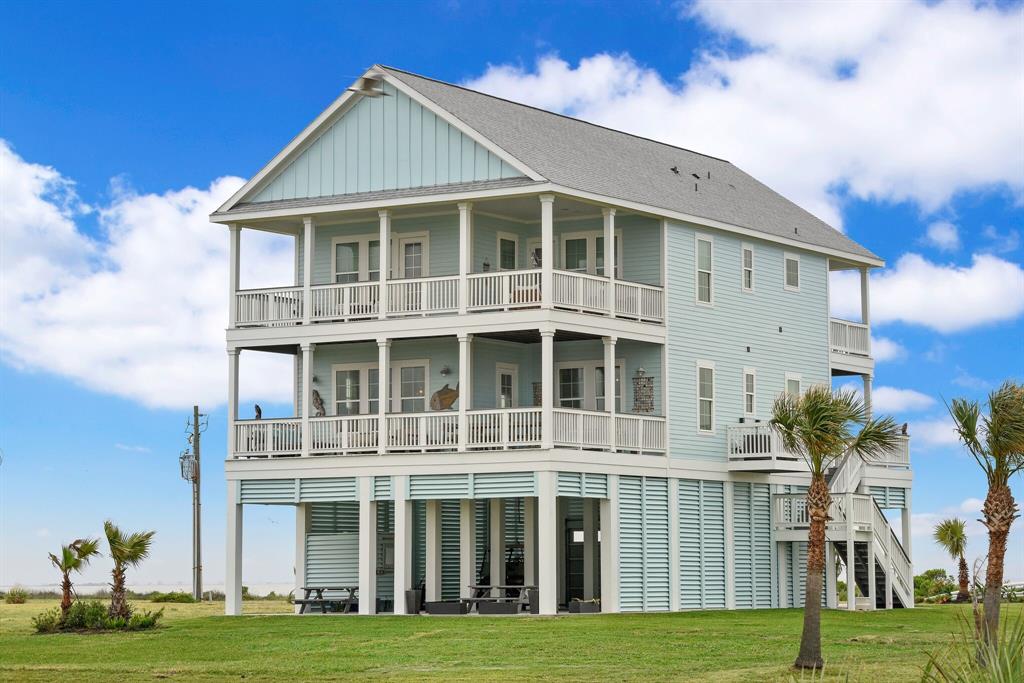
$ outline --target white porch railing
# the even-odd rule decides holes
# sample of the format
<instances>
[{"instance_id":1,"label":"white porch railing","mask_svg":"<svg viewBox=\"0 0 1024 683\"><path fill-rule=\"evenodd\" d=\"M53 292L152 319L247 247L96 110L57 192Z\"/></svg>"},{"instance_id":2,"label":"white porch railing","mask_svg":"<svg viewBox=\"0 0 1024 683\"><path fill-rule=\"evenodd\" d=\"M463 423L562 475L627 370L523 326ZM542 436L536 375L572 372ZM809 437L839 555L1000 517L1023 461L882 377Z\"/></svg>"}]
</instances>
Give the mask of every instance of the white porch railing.
<instances>
[{"instance_id":1,"label":"white porch railing","mask_svg":"<svg viewBox=\"0 0 1024 683\"><path fill-rule=\"evenodd\" d=\"M617 414L615 418L616 448L623 450L634 450L640 452L653 452L662 453L666 451L665 418L627 414Z\"/></svg>"},{"instance_id":2,"label":"white porch railing","mask_svg":"<svg viewBox=\"0 0 1024 683\"><path fill-rule=\"evenodd\" d=\"M610 280L606 278L592 275L568 271L555 270L553 274L553 288L552 299L553 305L582 311L598 313L609 313L608 289L610 285Z\"/></svg>"},{"instance_id":3,"label":"white porch railing","mask_svg":"<svg viewBox=\"0 0 1024 683\"><path fill-rule=\"evenodd\" d=\"M302 450L302 424L300 418L287 418L283 419L235 421L235 457L241 458L264 457L274 457L286 455L300 455Z\"/></svg>"},{"instance_id":4,"label":"white porch railing","mask_svg":"<svg viewBox=\"0 0 1024 683\"><path fill-rule=\"evenodd\" d=\"M445 412L387 415L387 447L389 451L428 450L436 449L449 450L456 448L458 444L458 413L447 411Z\"/></svg>"},{"instance_id":5,"label":"white porch railing","mask_svg":"<svg viewBox=\"0 0 1024 683\"><path fill-rule=\"evenodd\" d=\"M318 321L344 320L373 317L379 315L379 282L355 282L340 284L319 285L312 287L312 299L311 320Z\"/></svg>"},{"instance_id":6,"label":"white porch railing","mask_svg":"<svg viewBox=\"0 0 1024 683\"><path fill-rule=\"evenodd\" d=\"M358 415L354 416L337 416L310 418L310 446L309 451L311 455L332 454L343 454L363 452L376 452L378 448L378 432L379 420L377 416Z\"/></svg>"},{"instance_id":7,"label":"white porch railing","mask_svg":"<svg viewBox=\"0 0 1024 683\"><path fill-rule=\"evenodd\" d=\"M535 307L541 304L541 269L531 269L470 274L468 278L469 292L468 308L472 310L491 309L507 309L519 307Z\"/></svg>"},{"instance_id":8,"label":"white porch railing","mask_svg":"<svg viewBox=\"0 0 1024 683\"><path fill-rule=\"evenodd\" d=\"M839 353L866 356L870 356L870 329L868 325L832 318L830 322L830 337L831 351Z\"/></svg>"},{"instance_id":9,"label":"white porch railing","mask_svg":"<svg viewBox=\"0 0 1024 683\"><path fill-rule=\"evenodd\" d=\"M403 280L390 280L387 284L388 297L387 310L388 315L413 315L457 312L459 305L459 279L457 275L432 278L422 278Z\"/></svg>"},{"instance_id":10,"label":"white porch railing","mask_svg":"<svg viewBox=\"0 0 1024 683\"><path fill-rule=\"evenodd\" d=\"M786 450L778 432L767 424L731 425L727 427L727 449L728 457L731 462L751 462L762 463L767 469L784 462L786 469L792 469L802 461L801 456Z\"/></svg>"},{"instance_id":11,"label":"white porch railing","mask_svg":"<svg viewBox=\"0 0 1024 683\"><path fill-rule=\"evenodd\" d=\"M615 281L615 315L621 317L635 318L640 320L660 322L664 322L664 288L639 283L624 281Z\"/></svg>"},{"instance_id":12,"label":"white porch railing","mask_svg":"<svg viewBox=\"0 0 1024 683\"><path fill-rule=\"evenodd\" d=\"M267 326L299 324L303 317L303 301L304 293L301 287L274 288L241 290L236 293L236 316L235 325L240 326Z\"/></svg>"},{"instance_id":13,"label":"white porch railing","mask_svg":"<svg viewBox=\"0 0 1024 683\"><path fill-rule=\"evenodd\" d=\"M541 424L542 410L538 408L520 408L518 409L504 409L469 411L467 415L467 427L468 431L467 446L474 449L495 449L537 447L541 444L542 432Z\"/></svg>"},{"instance_id":14,"label":"white porch railing","mask_svg":"<svg viewBox=\"0 0 1024 683\"><path fill-rule=\"evenodd\" d=\"M909 436L901 436L896 448L884 453L879 457L870 461L868 464L877 466L881 466L893 469L910 469L910 440Z\"/></svg>"},{"instance_id":15,"label":"white porch railing","mask_svg":"<svg viewBox=\"0 0 1024 683\"><path fill-rule=\"evenodd\" d=\"M553 441L555 446L577 448L608 449L611 445L611 417L609 413L557 408L553 412Z\"/></svg>"}]
</instances>

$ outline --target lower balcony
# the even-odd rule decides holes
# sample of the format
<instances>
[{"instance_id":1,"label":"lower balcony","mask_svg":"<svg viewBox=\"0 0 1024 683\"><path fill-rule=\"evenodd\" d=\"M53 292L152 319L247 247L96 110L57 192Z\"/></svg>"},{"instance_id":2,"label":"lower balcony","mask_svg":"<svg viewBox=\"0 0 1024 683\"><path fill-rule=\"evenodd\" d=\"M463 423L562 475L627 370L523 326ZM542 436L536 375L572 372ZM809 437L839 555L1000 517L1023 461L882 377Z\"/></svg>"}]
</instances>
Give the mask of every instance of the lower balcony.
<instances>
[{"instance_id":1,"label":"lower balcony","mask_svg":"<svg viewBox=\"0 0 1024 683\"><path fill-rule=\"evenodd\" d=\"M768 472L806 472L807 468L803 456L786 449L777 430L765 423L728 426L727 431L728 465L730 471ZM869 465L893 469L910 469L910 454L909 437L904 436L900 439L897 447L870 461Z\"/></svg>"}]
</instances>

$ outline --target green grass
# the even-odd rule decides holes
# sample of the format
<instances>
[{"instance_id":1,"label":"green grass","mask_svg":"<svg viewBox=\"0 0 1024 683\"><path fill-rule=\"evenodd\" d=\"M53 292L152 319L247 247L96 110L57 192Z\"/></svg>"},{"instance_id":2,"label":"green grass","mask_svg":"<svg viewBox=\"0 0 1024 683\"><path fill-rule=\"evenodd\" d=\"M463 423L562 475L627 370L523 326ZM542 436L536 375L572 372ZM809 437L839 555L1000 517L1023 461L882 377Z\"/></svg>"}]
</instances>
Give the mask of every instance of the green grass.
<instances>
[{"instance_id":1,"label":"green grass","mask_svg":"<svg viewBox=\"0 0 1024 683\"><path fill-rule=\"evenodd\" d=\"M518 679L607 681L624 680L787 681L798 644L802 612L791 610L545 617L419 617L296 616L285 614L291 607L284 602L246 602L246 618L221 617L223 604L136 604L143 609L165 608L166 621L158 630L134 633L34 635L30 618L56 602L31 600L25 605L0 605L0 680L151 681L155 679L200 680L295 681L363 677L398 680L471 680ZM827 679L878 682L919 680L928 652L947 647L963 606L927 606L912 610L866 613L828 611L822 616ZM1021 605L1006 605L1003 612L1008 618L1020 612Z\"/></svg>"}]
</instances>

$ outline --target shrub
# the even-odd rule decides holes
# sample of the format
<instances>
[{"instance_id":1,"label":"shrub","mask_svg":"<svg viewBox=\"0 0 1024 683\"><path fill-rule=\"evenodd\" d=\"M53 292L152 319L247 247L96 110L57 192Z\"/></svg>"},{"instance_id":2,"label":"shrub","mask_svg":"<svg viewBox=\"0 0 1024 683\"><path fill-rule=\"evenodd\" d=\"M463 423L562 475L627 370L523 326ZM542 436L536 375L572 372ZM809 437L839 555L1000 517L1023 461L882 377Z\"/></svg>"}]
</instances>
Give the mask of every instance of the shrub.
<instances>
[{"instance_id":1,"label":"shrub","mask_svg":"<svg viewBox=\"0 0 1024 683\"><path fill-rule=\"evenodd\" d=\"M153 592L148 596L150 601L158 603L192 603L196 602L194 598L191 594L181 591L173 591L165 593Z\"/></svg>"},{"instance_id":2,"label":"shrub","mask_svg":"<svg viewBox=\"0 0 1024 683\"><path fill-rule=\"evenodd\" d=\"M59 607L55 607L45 611L32 618L32 623L37 633L53 633L57 631L61 628L61 611Z\"/></svg>"},{"instance_id":3,"label":"shrub","mask_svg":"<svg viewBox=\"0 0 1024 683\"><path fill-rule=\"evenodd\" d=\"M33 618L32 623L38 633L48 633L76 631L78 632L89 631L122 630L131 631L154 628L163 614L163 609L156 612L145 611L134 613L129 617L110 617L106 603L96 600L74 602L63 619L59 608L50 609Z\"/></svg>"},{"instance_id":4,"label":"shrub","mask_svg":"<svg viewBox=\"0 0 1024 683\"><path fill-rule=\"evenodd\" d=\"M129 620L125 627L128 630L144 630L153 628L157 625L158 621L163 615L163 608L155 612L146 611L134 613Z\"/></svg>"},{"instance_id":5,"label":"shrub","mask_svg":"<svg viewBox=\"0 0 1024 683\"><path fill-rule=\"evenodd\" d=\"M28 598L28 592L23 588L16 586L10 589L6 594L4 599L6 604L25 604Z\"/></svg>"},{"instance_id":6,"label":"shrub","mask_svg":"<svg viewBox=\"0 0 1024 683\"><path fill-rule=\"evenodd\" d=\"M82 630L103 629L108 627L108 611L105 604L97 600L75 601L69 609L62 625L62 630Z\"/></svg>"},{"instance_id":7,"label":"shrub","mask_svg":"<svg viewBox=\"0 0 1024 683\"><path fill-rule=\"evenodd\" d=\"M931 653L922 678L922 683L965 683L988 682L998 683L1024 680L1024 615L1019 615L1014 621L1003 621L998 638L987 644L971 623L965 619L961 619L961 633L954 636L952 646L940 652Z\"/></svg>"}]
</instances>

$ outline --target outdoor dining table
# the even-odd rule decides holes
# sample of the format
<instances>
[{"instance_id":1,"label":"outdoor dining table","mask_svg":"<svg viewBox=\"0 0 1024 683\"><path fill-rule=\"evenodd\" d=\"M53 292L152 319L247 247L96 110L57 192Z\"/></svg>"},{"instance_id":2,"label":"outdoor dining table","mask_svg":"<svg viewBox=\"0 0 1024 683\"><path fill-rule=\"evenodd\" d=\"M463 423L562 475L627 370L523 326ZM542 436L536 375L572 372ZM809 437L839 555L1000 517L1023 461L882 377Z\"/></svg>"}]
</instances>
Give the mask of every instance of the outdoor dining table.
<instances>
[{"instance_id":1,"label":"outdoor dining table","mask_svg":"<svg viewBox=\"0 0 1024 683\"><path fill-rule=\"evenodd\" d=\"M495 590L499 591L500 594L493 599L499 600L519 600L524 597L521 591L537 589L535 585L504 585L496 584L494 585L469 585L468 587L475 593L476 597L487 596ZM510 597L508 594L512 589L520 591L520 595L516 597Z\"/></svg>"},{"instance_id":2,"label":"outdoor dining table","mask_svg":"<svg viewBox=\"0 0 1024 683\"><path fill-rule=\"evenodd\" d=\"M303 602L300 607L300 614L304 613L309 605L307 601L311 600L310 596L314 593L316 594L315 600L321 603L321 612L326 604L331 601L324 599L323 594L326 591L342 591L347 592L347 597L336 602L344 602L343 613L349 613L359 587L357 586L308 586L302 588L304 595Z\"/></svg>"}]
</instances>

